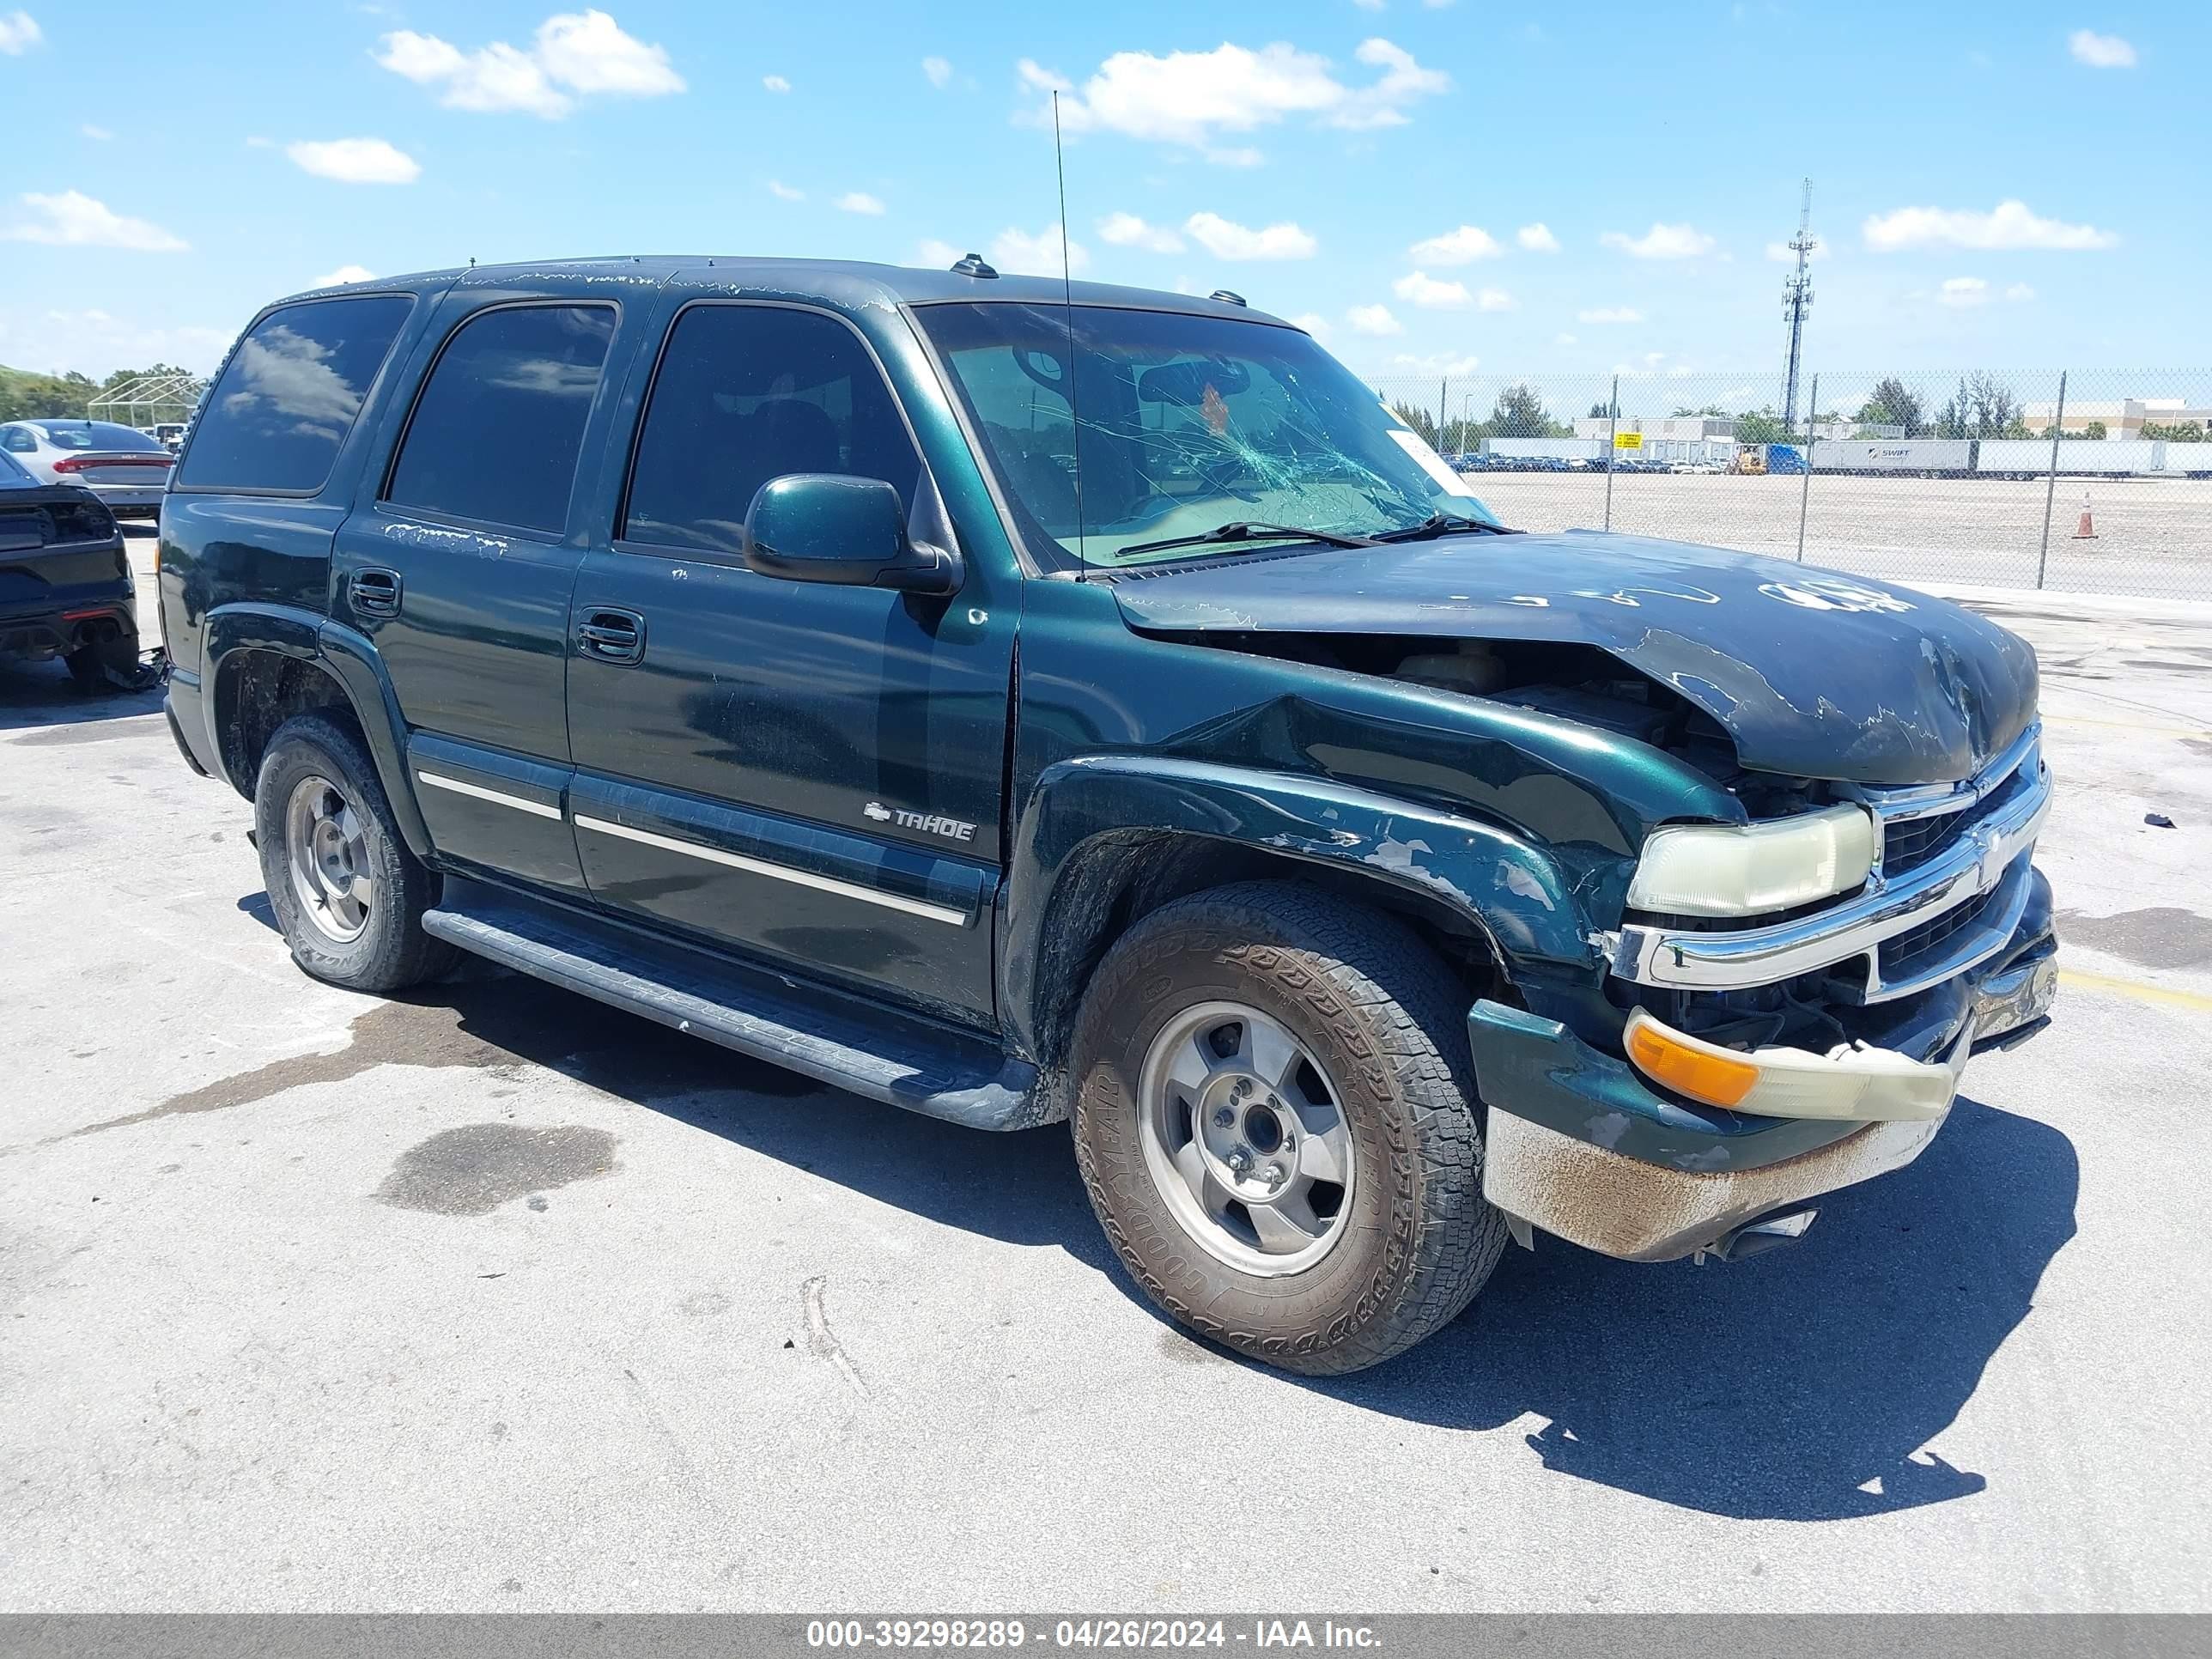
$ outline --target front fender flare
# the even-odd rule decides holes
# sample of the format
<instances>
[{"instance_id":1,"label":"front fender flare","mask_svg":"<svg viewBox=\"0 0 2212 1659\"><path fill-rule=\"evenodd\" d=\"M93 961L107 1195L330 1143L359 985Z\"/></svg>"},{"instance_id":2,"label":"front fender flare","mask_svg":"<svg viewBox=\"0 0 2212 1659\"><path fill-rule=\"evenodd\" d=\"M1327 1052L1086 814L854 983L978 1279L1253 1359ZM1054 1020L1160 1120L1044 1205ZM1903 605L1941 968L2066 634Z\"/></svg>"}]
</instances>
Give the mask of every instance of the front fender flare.
<instances>
[{"instance_id":1,"label":"front fender flare","mask_svg":"<svg viewBox=\"0 0 2212 1659\"><path fill-rule=\"evenodd\" d=\"M1444 903L1469 920L1486 936L1510 978L1540 967L1577 976L1596 969L1599 960L1568 878L1550 853L1494 825L1319 776L1139 756L1102 756L1060 761L1039 774L1021 816L999 919L1003 1014L1022 1050L1035 1054L1044 1015L1036 998L1064 876L1086 848L1103 837L1148 831L1203 837L1343 870Z\"/></svg>"}]
</instances>

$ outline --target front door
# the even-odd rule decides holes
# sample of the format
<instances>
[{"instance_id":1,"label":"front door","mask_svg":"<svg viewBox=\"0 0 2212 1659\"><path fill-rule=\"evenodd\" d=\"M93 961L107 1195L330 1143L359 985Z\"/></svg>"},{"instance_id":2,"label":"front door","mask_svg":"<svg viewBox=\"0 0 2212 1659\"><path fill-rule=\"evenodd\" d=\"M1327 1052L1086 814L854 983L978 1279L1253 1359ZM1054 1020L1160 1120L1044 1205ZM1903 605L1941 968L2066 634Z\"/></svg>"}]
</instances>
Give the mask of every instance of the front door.
<instances>
[{"instance_id":1,"label":"front door","mask_svg":"<svg viewBox=\"0 0 2212 1659\"><path fill-rule=\"evenodd\" d=\"M576 775L571 791L579 851L592 893L607 907L957 1018L987 1022L992 1014L990 916L998 866L1014 612L997 617L967 595L941 599L762 577L743 567L740 530L756 489L770 477L804 471L887 479L912 507L924 471L911 431L872 352L850 323L823 311L771 303L695 301L677 312L644 407L630 477L607 540L586 552L575 590L567 698Z\"/></svg>"},{"instance_id":2,"label":"front door","mask_svg":"<svg viewBox=\"0 0 2212 1659\"><path fill-rule=\"evenodd\" d=\"M562 805L570 766L563 703L569 601L582 550L568 534L574 485L620 315L614 305L554 301L487 304L486 294L456 289L428 337L437 354L411 404L391 466L337 535L331 614L371 637L390 677L408 732L407 769L434 844L443 859L583 894L574 836Z\"/></svg>"}]
</instances>

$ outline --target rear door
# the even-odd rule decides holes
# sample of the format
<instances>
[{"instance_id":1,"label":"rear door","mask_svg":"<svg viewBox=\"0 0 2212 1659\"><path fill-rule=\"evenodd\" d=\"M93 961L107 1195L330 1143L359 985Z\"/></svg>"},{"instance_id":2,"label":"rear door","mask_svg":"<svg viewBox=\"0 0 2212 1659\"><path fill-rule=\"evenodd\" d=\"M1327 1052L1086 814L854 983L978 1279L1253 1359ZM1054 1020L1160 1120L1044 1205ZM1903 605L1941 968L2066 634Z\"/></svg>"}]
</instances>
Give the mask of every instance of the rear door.
<instances>
[{"instance_id":1,"label":"rear door","mask_svg":"<svg viewBox=\"0 0 2212 1659\"><path fill-rule=\"evenodd\" d=\"M568 601L582 551L572 526L581 458L602 441L610 399L603 394L628 345L623 307L576 286L526 294L456 285L424 337L405 397L388 410L384 465L337 538L331 616L369 636L388 673L408 732L408 768L431 839L443 859L580 895L583 883L562 800L571 767L563 702Z\"/></svg>"},{"instance_id":2,"label":"rear door","mask_svg":"<svg viewBox=\"0 0 2212 1659\"><path fill-rule=\"evenodd\" d=\"M568 703L577 775L571 792L579 849L593 893L609 908L963 1019L991 1018L989 907L996 888L1015 606L994 616L980 580L951 599L760 577L742 565L739 532L756 490L770 477L804 471L887 479L911 507L925 476L913 432L872 349L848 320L797 304L707 300L680 306L655 368L635 443L632 473L604 541L586 552L575 593Z\"/></svg>"}]
</instances>

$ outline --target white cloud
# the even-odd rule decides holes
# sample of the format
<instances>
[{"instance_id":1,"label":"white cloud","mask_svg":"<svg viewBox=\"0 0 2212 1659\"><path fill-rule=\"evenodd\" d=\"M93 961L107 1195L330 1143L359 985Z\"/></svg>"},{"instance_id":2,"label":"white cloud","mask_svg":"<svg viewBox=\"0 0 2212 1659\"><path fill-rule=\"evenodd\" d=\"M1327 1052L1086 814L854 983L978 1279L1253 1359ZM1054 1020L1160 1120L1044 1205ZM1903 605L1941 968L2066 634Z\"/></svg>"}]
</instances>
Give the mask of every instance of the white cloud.
<instances>
[{"instance_id":1,"label":"white cloud","mask_svg":"<svg viewBox=\"0 0 2212 1659\"><path fill-rule=\"evenodd\" d=\"M1483 228L1464 224L1452 231L1413 243L1407 251L1410 258L1419 263L1448 265L1459 265L1501 256L1504 250L1499 243Z\"/></svg>"},{"instance_id":2,"label":"white cloud","mask_svg":"<svg viewBox=\"0 0 2212 1659\"><path fill-rule=\"evenodd\" d=\"M1185 245L1182 238L1170 228L1151 225L1138 216L1118 210L1098 222L1096 231L1103 240L1116 246L1139 247L1153 252L1166 253L1182 252Z\"/></svg>"},{"instance_id":3,"label":"white cloud","mask_svg":"<svg viewBox=\"0 0 2212 1659\"><path fill-rule=\"evenodd\" d=\"M2032 301L2035 296L2035 292L2031 286L2024 283L2014 283L2004 290L2004 297L2008 301L2019 302Z\"/></svg>"},{"instance_id":4,"label":"white cloud","mask_svg":"<svg viewBox=\"0 0 2212 1659\"><path fill-rule=\"evenodd\" d=\"M1545 223L1540 222L1519 228L1516 238L1521 247L1527 251L1544 252L1557 252L1560 251L1560 244Z\"/></svg>"},{"instance_id":5,"label":"white cloud","mask_svg":"<svg viewBox=\"0 0 2212 1659\"><path fill-rule=\"evenodd\" d=\"M1315 237L1293 222L1284 222L1255 230L1209 212L1199 212L1187 221L1183 230L1218 258L1225 260L1274 260L1310 258L1318 249Z\"/></svg>"},{"instance_id":6,"label":"white cloud","mask_svg":"<svg viewBox=\"0 0 2212 1659\"><path fill-rule=\"evenodd\" d=\"M1911 206L1867 218L1862 228L1866 243L1878 252L1893 252L1918 246L1944 245L1981 250L2033 249L2070 251L2107 248L2119 241L2117 234L2085 224L2069 224L2038 216L2019 199L2008 199L1989 212Z\"/></svg>"},{"instance_id":7,"label":"white cloud","mask_svg":"<svg viewBox=\"0 0 2212 1659\"><path fill-rule=\"evenodd\" d=\"M933 87L942 89L951 82L954 72L952 64L945 58L933 55L923 58L921 65L923 73Z\"/></svg>"},{"instance_id":8,"label":"white cloud","mask_svg":"<svg viewBox=\"0 0 2212 1659\"><path fill-rule=\"evenodd\" d=\"M1372 12L1379 12L1386 9L1387 0L1354 0L1354 3L1360 9Z\"/></svg>"},{"instance_id":9,"label":"white cloud","mask_svg":"<svg viewBox=\"0 0 2212 1659\"><path fill-rule=\"evenodd\" d=\"M143 326L94 308L74 312L58 309L13 312L0 305L0 360L37 373L60 373L75 368L99 378L118 368L138 367L157 360L198 371L212 369L233 342L234 331L190 325L168 328Z\"/></svg>"},{"instance_id":10,"label":"white cloud","mask_svg":"<svg viewBox=\"0 0 2212 1659\"><path fill-rule=\"evenodd\" d=\"M1213 165L1234 167L1255 167L1264 163L1264 153L1256 147L1242 146L1224 148L1209 148L1204 153L1204 158Z\"/></svg>"},{"instance_id":11,"label":"white cloud","mask_svg":"<svg viewBox=\"0 0 2212 1659\"><path fill-rule=\"evenodd\" d=\"M1466 307L1473 303L1473 297L1463 283L1434 278L1418 270L1394 283L1393 290L1398 296L1419 307L1435 309L1454 309Z\"/></svg>"},{"instance_id":12,"label":"white cloud","mask_svg":"<svg viewBox=\"0 0 2212 1659\"><path fill-rule=\"evenodd\" d=\"M1644 320L1643 313L1624 306L1581 310L1577 314L1578 321L1587 325L1637 324Z\"/></svg>"},{"instance_id":13,"label":"white cloud","mask_svg":"<svg viewBox=\"0 0 2212 1659\"><path fill-rule=\"evenodd\" d=\"M18 9L0 16L0 54L20 56L41 41L43 37L40 26L27 11Z\"/></svg>"},{"instance_id":14,"label":"white cloud","mask_svg":"<svg viewBox=\"0 0 2212 1659\"><path fill-rule=\"evenodd\" d=\"M1516 302L1508 292L1498 289L1487 287L1481 289L1476 296L1477 308L1484 312L1500 312L1516 308Z\"/></svg>"},{"instance_id":15,"label":"white cloud","mask_svg":"<svg viewBox=\"0 0 2212 1659\"><path fill-rule=\"evenodd\" d=\"M1333 331L1331 325L1324 317L1316 313L1304 313L1289 319L1293 325L1304 330L1318 340L1325 343Z\"/></svg>"},{"instance_id":16,"label":"white cloud","mask_svg":"<svg viewBox=\"0 0 2212 1659\"><path fill-rule=\"evenodd\" d=\"M2087 28L2076 29L2069 35L2068 44L2070 55L2076 61L2088 66L2103 69L2134 67L2137 61L2136 51L2131 43L2123 37L2099 33Z\"/></svg>"},{"instance_id":17,"label":"white cloud","mask_svg":"<svg viewBox=\"0 0 2212 1659\"><path fill-rule=\"evenodd\" d=\"M887 210L881 199L867 192L854 190L838 197L833 205L843 211L871 216L882 216Z\"/></svg>"},{"instance_id":18,"label":"white cloud","mask_svg":"<svg viewBox=\"0 0 2212 1659\"><path fill-rule=\"evenodd\" d=\"M1942 283L1937 297L1941 304L1955 307L1978 307L1989 299L1988 284L1982 277L1960 276L1947 279Z\"/></svg>"},{"instance_id":19,"label":"white cloud","mask_svg":"<svg viewBox=\"0 0 2212 1659\"><path fill-rule=\"evenodd\" d=\"M1359 63L1382 73L1367 86L1355 88L1337 78L1328 58L1278 42L1255 50L1228 43L1202 52L1120 52L1109 57L1080 88L1031 59L1022 59L1017 69L1022 86L1039 100L1022 118L1037 125L1051 123L1049 92L1060 91L1060 118L1066 132L1111 131L1135 138L1211 151L1222 134L1244 134L1292 117L1309 116L1331 125L1358 130L1403 123L1405 106L1448 88L1449 77L1422 67L1403 50L1380 38L1364 40L1353 54ZM1218 152L1218 159L1245 165L1249 157L1235 150Z\"/></svg>"},{"instance_id":20,"label":"white cloud","mask_svg":"<svg viewBox=\"0 0 2212 1659\"><path fill-rule=\"evenodd\" d=\"M788 94L792 89L792 83L787 78L779 74L769 74L763 77L762 84L766 90L773 94Z\"/></svg>"},{"instance_id":21,"label":"white cloud","mask_svg":"<svg viewBox=\"0 0 2212 1659\"><path fill-rule=\"evenodd\" d=\"M286 146L286 155L297 167L312 174L343 182L362 184L407 184L420 177L421 167L414 159L381 138L357 137L320 141L301 141Z\"/></svg>"},{"instance_id":22,"label":"white cloud","mask_svg":"<svg viewBox=\"0 0 2212 1659\"><path fill-rule=\"evenodd\" d=\"M1008 227L994 238L988 254L989 262L1003 272L1056 277L1061 276L1061 228L1055 221L1033 234ZM1079 273L1089 265L1089 252L1079 242L1067 244L1067 263L1071 273Z\"/></svg>"},{"instance_id":23,"label":"white cloud","mask_svg":"<svg viewBox=\"0 0 2212 1659\"><path fill-rule=\"evenodd\" d=\"M1442 71L1423 69L1409 52L1379 36L1363 41L1353 55L1362 64L1385 71L1370 87L1357 89L1326 118L1328 125L1358 131L1405 125L1409 119L1404 107L1420 98L1442 94L1451 88L1450 77Z\"/></svg>"},{"instance_id":24,"label":"white cloud","mask_svg":"<svg viewBox=\"0 0 2212 1659\"><path fill-rule=\"evenodd\" d=\"M1386 337L1403 333L1403 326L1387 307L1380 304L1353 307L1347 313L1347 318L1356 333L1374 337Z\"/></svg>"},{"instance_id":25,"label":"white cloud","mask_svg":"<svg viewBox=\"0 0 2212 1659\"><path fill-rule=\"evenodd\" d=\"M767 188L771 194L782 200L793 202L804 200L806 193L802 190L790 186L777 179L771 179L767 184Z\"/></svg>"},{"instance_id":26,"label":"white cloud","mask_svg":"<svg viewBox=\"0 0 2212 1659\"><path fill-rule=\"evenodd\" d=\"M80 131L85 137L100 142L112 141L115 135L111 130L88 123L81 126Z\"/></svg>"},{"instance_id":27,"label":"white cloud","mask_svg":"<svg viewBox=\"0 0 2212 1659\"><path fill-rule=\"evenodd\" d=\"M1656 222L1642 237L1632 237L1620 232L1606 232L1600 239L1602 244L1643 259L1668 260L1698 257L1711 251L1716 244L1713 238L1686 223L1670 225Z\"/></svg>"},{"instance_id":28,"label":"white cloud","mask_svg":"<svg viewBox=\"0 0 2212 1659\"><path fill-rule=\"evenodd\" d=\"M1555 337L1554 344L1559 347L1573 347L1578 343L1577 337L1571 333L1561 332Z\"/></svg>"},{"instance_id":29,"label":"white cloud","mask_svg":"<svg viewBox=\"0 0 2212 1659\"><path fill-rule=\"evenodd\" d=\"M374 273L358 264L349 264L313 279L307 286L316 289L346 285L374 280Z\"/></svg>"},{"instance_id":30,"label":"white cloud","mask_svg":"<svg viewBox=\"0 0 2212 1659\"><path fill-rule=\"evenodd\" d=\"M1425 377L1459 378L1473 374L1480 366L1480 359L1474 356L1443 353L1419 355L1400 353L1393 356L1389 362L1395 368Z\"/></svg>"},{"instance_id":31,"label":"white cloud","mask_svg":"<svg viewBox=\"0 0 2212 1659\"><path fill-rule=\"evenodd\" d=\"M439 37L405 29L386 33L374 58L380 65L420 85L441 87L441 102L449 107L477 112L526 112L554 120L570 113L577 95L656 96L685 90L685 82L674 71L665 47L647 45L623 32L607 12L592 10L553 15L539 26L532 47L526 52L498 41L467 52Z\"/></svg>"},{"instance_id":32,"label":"white cloud","mask_svg":"<svg viewBox=\"0 0 2212 1659\"><path fill-rule=\"evenodd\" d=\"M936 239L926 239L916 246L915 264L926 267L944 268L950 267L964 257L967 251L950 243Z\"/></svg>"},{"instance_id":33,"label":"white cloud","mask_svg":"<svg viewBox=\"0 0 2212 1659\"><path fill-rule=\"evenodd\" d=\"M26 193L19 199L32 210L33 216L0 230L0 239L60 246L105 246L137 251L179 251L188 246L183 240L147 221L117 215L100 202L72 189L54 194Z\"/></svg>"}]
</instances>

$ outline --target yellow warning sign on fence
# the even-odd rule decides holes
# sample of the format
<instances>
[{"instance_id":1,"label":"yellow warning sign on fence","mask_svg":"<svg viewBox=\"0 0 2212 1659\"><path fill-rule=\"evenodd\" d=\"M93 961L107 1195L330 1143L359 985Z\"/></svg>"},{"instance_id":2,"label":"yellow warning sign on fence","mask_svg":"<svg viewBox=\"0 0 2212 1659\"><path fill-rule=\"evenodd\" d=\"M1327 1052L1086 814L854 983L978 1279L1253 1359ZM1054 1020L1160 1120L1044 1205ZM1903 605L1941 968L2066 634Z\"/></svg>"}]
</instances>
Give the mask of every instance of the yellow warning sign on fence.
<instances>
[{"instance_id":1,"label":"yellow warning sign on fence","mask_svg":"<svg viewBox=\"0 0 2212 1659\"><path fill-rule=\"evenodd\" d=\"M1615 434L1613 441L1616 450L1640 451L1642 444L1642 434L1637 431L1622 431Z\"/></svg>"}]
</instances>

